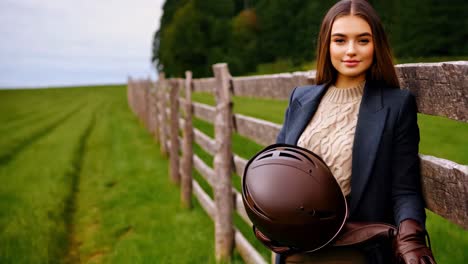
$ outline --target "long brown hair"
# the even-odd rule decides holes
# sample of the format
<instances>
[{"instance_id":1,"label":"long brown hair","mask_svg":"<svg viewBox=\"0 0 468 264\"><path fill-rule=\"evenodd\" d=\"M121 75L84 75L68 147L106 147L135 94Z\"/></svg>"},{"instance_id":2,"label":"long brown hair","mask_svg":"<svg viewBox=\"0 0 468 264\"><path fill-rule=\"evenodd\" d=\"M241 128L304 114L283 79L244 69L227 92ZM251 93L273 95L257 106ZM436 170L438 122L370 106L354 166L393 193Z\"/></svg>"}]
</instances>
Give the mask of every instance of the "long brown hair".
<instances>
[{"instance_id":1,"label":"long brown hair","mask_svg":"<svg viewBox=\"0 0 468 264\"><path fill-rule=\"evenodd\" d=\"M326 14L322 22L318 38L317 47L317 63L316 84L335 82L337 77L337 72L331 63L330 54L330 49L331 29L335 20L340 17L350 15L354 15L363 19L370 25L372 32L374 47L374 53L373 62L366 75L367 80L383 81L387 85L391 87L399 87L398 79L393 65L391 49L380 19L377 13L369 3L365 0L342 0L335 4Z\"/></svg>"}]
</instances>

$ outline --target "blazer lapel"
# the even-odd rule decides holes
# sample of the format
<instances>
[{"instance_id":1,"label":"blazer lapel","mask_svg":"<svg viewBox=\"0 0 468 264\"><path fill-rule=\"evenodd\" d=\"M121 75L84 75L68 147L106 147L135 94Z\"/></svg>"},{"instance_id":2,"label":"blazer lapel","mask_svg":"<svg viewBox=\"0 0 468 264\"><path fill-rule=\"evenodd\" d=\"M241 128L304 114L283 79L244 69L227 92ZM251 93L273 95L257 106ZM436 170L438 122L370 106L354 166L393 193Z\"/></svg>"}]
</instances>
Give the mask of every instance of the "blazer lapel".
<instances>
[{"instance_id":1,"label":"blazer lapel","mask_svg":"<svg viewBox=\"0 0 468 264\"><path fill-rule=\"evenodd\" d=\"M327 89L326 83L321 85L309 87L305 95L295 99L292 104L291 111L291 119L288 136L286 139L286 143L296 145L299 138L301 134L309 122L315 112L316 111L322 97Z\"/></svg>"},{"instance_id":2,"label":"blazer lapel","mask_svg":"<svg viewBox=\"0 0 468 264\"><path fill-rule=\"evenodd\" d=\"M381 87L368 82L364 88L364 92L359 111L357 124L355 134L352 156L351 201L350 215L356 209L364 191L370 176L373 165L376 157L382 134L385 124L388 110L383 108Z\"/></svg>"}]
</instances>

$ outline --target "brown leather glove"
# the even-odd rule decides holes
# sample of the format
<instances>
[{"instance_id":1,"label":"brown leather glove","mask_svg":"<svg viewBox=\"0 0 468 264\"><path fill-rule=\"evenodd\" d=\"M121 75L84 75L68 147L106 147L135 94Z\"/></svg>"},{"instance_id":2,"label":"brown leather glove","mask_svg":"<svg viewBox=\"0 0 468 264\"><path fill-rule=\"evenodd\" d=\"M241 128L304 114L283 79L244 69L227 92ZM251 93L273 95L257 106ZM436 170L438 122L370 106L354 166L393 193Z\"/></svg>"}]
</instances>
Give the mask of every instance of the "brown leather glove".
<instances>
[{"instance_id":1,"label":"brown leather glove","mask_svg":"<svg viewBox=\"0 0 468 264\"><path fill-rule=\"evenodd\" d=\"M426 242L425 238L426 234L429 237L426 231L418 222L412 219L408 219L401 222L399 226L398 231L394 240L394 250L396 259L396 263L413 264L436 264L430 248L430 239L429 242L429 247L426 246Z\"/></svg>"},{"instance_id":2,"label":"brown leather glove","mask_svg":"<svg viewBox=\"0 0 468 264\"><path fill-rule=\"evenodd\" d=\"M280 254L289 254L293 252L293 251L290 247L284 246L279 245L270 239L261 232L254 226L253 225L253 230L255 235L258 240L268 248L274 252Z\"/></svg>"}]
</instances>

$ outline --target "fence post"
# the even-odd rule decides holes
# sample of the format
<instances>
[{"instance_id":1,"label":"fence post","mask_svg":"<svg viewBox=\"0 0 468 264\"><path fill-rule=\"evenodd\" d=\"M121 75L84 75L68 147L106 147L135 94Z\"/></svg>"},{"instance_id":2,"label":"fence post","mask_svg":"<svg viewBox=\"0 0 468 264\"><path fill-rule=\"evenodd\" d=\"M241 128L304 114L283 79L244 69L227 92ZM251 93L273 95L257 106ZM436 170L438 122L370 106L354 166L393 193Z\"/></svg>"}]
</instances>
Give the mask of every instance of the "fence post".
<instances>
[{"instance_id":1,"label":"fence post","mask_svg":"<svg viewBox=\"0 0 468 264\"><path fill-rule=\"evenodd\" d=\"M179 163L179 99L179 80L175 79L170 81L170 151L170 177L173 182L177 184L181 183L180 182Z\"/></svg>"},{"instance_id":2,"label":"fence post","mask_svg":"<svg viewBox=\"0 0 468 264\"><path fill-rule=\"evenodd\" d=\"M139 84L137 78L134 82L134 90L135 98L134 103L135 101L135 111L138 118L140 120L141 116L140 118L140 99Z\"/></svg>"},{"instance_id":3,"label":"fence post","mask_svg":"<svg viewBox=\"0 0 468 264\"><path fill-rule=\"evenodd\" d=\"M138 116L141 123L143 123L144 119L143 117L144 101L144 88L140 79L138 80L137 81L137 85L138 101L137 105L138 109Z\"/></svg>"},{"instance_id":4,"label":"fence post","mask_svg":"<svg viewBox=\"0 0 468 264\"><path fill-rule=\"evenodd\" d=\"M181 184L181 198L182 206L186 208L191 208L192 206L191 200L192 192L192 180L193 158L193 149L192 147L194 135L193 132L192 117L193 113L192 98L192 72L186 70L185 75L186 76L185 83L185 116L183 148L183 168Z\"/></svg>"},{"instance_id":5,"label":"fence post","mask_svg":"<svg viewBox=\"0 0 468 264\"><path fill-rule=\"evenodd\" d=\"M162 156L167 157L168 153L167 146L167 138L166 127L167 123L166 106L167 105L166 100L167 81L166 81L164 73L160 73L158 83L159 83L159 87L157 95L158 99L157 102L159 111L159 117L158 115L159 121L159 125L158 130L159 128L160 142L160 152Z\"/></svg>"},{"instance_id":6,"label":"fence post","mask_svg":"<svg viewBox=\"0 0 468 264\"><path fill-rule=\"evenodd\" d=\"M138 119L140 118L139 113L139 93L138 80L135 79L132 84L133 88L132 91L133 89L134 98L133 102L134 108L135 113Z\"/></svg>"},{"instance_id":7,"label":"fence post","mask_svg":"<svg viewBox=\"0 0 468 264\"><path fill-rule=\"evenodd\" d=\"M143 86L144 93L143 104L144 102L143 109L143 121L146 128L147 129L149 130L150 129L149 114L150 114L149 109L149 92L150 87L148 81L144 79L142 79L141 82Z\"/></svg>"},{"instance_id":8,"label":"fence post","mask_svg":"<svg viewBox=\"0 0 468 264\"><path fill-rule=\"evenodd\" d=\"M151 133L153 132L152 111L152 90L151 79L149 78L146 79L147 93L147 115L148 129L150 132Z\"/></svg>"},{"instance_id":9,"label":"fence post","mask_svg":"<svg viewBox=\"0 0 468 264\"><path fill-rule=\"evenodd\" d=\"M215 203L216 208L215 212L215 242L216 260L220 262L229 262L231 258L234 244L234 233L232 217L233 213L233 199L231 178L232 166L232 160L233 160L231 147L232 129L232 106L230 90L230 74L226 63L213 64L213 69L216 81L216 106L215 129L216 154L214 160L214 167L216 178L214 189Z\"/></svg>"},{"instance_id":10,"label":"fence post","mask_svg":"<svg viewBox=\"0 0 468 264\"><path fill-rule=\"evenodd\" d=\"M159 141L158 118L157 97L156 98L157 90L157 83L150 80L150 103L151 129L150 133L151 132L155 141L157 142Z\"/></svg>"}]
</instances>

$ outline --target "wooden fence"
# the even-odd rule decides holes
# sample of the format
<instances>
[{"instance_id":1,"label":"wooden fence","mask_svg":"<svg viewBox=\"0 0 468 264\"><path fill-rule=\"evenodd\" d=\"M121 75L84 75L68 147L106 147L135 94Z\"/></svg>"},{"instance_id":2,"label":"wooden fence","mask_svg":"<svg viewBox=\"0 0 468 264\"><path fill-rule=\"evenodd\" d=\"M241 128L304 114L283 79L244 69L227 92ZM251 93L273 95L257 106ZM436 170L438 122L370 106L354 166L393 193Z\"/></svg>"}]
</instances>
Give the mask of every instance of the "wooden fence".
<instances>
[{"instance_id":1,"label":"wooden fence","mask_svg":"<svg viewBox=\"0 0 468 264\"><path fill-rule=\"evenodd\" d=\"M232 95L265 98L287 99L292 88L301 85L314 83L315 71L247 77L231 77L226 64L215 64L213 68L214 78L192 79L191 72L186 72L186 79L171 78L166 80L162 73L156 83L146 80L128 80L128 102L131 109L142 121L160 143L162 153L170 157L170 179L181 186L181 202L184 207L190 208L192 191L215 224L215 252L217 260L230 259L234 246L247 263L268 263L265 259L255 250L244 236L233 226L232 217L235 210L247 223L251 225L243 206L241 195L231 184L231 173L242 175L247 161L231 151L231 135L234 131L262 145L266 145L274 143L281 126L272 122L232 113ZM416 95L419 113L446 117L457 121L468 122L468 61L456 62L409 64L397 65L396 69L402 87L408 87ZM436 157L420 154L423 193L428 209L465 229L468 229L468 166L458 164L452 161ZM214 93L216 98L216 106L214 107L191 101L192 91ZM210 137L192 126L193 116L215 125L215 139ZM194 167L214 189L214 201L208 196L191 176ZM201 158L193 154L193 141L214 156L214 169L204 163ZM179 137L181 127L183 137ZM182 157L178 157L181 150Z\"/></svg>"}]
</instances>

